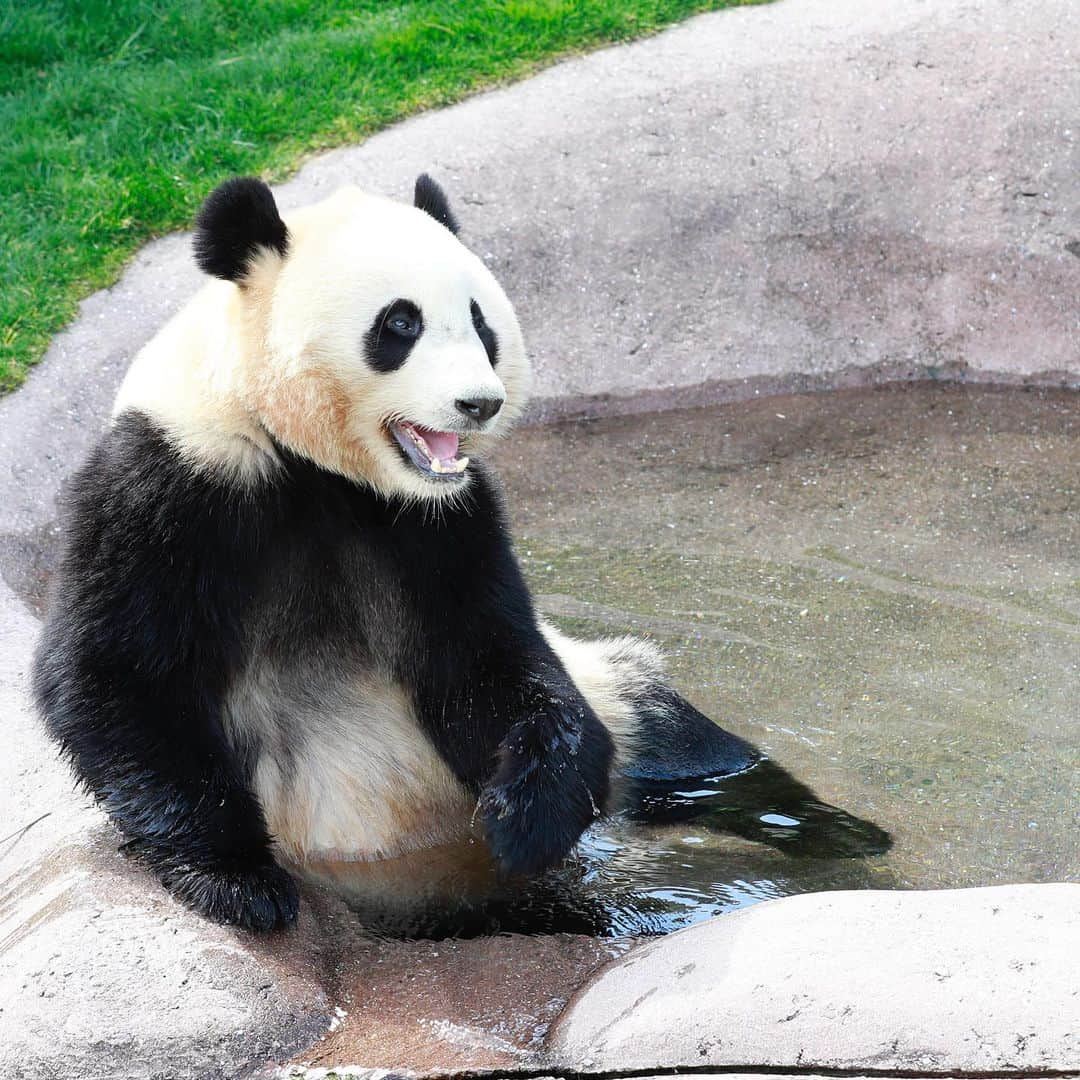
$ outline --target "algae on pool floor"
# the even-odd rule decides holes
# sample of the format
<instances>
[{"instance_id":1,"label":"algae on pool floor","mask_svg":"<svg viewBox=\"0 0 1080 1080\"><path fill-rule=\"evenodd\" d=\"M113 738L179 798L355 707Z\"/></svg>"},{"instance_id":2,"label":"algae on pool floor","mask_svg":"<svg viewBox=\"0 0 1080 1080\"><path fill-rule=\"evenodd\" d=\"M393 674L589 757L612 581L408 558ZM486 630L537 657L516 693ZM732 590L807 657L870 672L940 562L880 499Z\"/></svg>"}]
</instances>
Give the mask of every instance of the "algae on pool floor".
<instances>
[{"instance_id":1,"label":"algae on pool floor","mask_svg":"<svg viewBox=\"0 0 1080 1080\"><path fill-rule=\"evenodd\" d=\"M594 635L637 631L656 639L668 652L675 683L703 711L763 748L827 800L892 831L896 844L866 883L925 888L1071 879L1080 869L1076 784L1080 762L1077 647L1080 642L1080 399L1068 392L994 390L920 385L791 397L668 413L566 423L521 431L499 454L519 551L541 608L569 631ZM763 879L778 869L776 852L760 849ZM756 860L740 850L740 873ZM837 888L851 879L838 863Z\"/></svg>"}]
</instances>

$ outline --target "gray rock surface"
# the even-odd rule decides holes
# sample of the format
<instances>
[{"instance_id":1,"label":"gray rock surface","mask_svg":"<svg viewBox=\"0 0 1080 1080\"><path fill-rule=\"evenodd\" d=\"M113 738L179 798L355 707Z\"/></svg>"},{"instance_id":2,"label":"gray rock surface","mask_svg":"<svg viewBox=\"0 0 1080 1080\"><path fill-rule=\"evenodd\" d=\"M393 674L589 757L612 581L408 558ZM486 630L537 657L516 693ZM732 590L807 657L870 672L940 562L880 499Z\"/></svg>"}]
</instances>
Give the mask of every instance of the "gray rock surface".
<instances>
[{"instance_id":1,"label":"gray rock surface","mask_svg":"<svg viewBox=\"0 0 1080 1080\"><path fill-rule=\"evenodd\" d=\"M1062 884L919 893L867 892L812 894L761 904L640 947L601 973L572 1003L552 1035L552 1062L602 1073L658 1068L759 1066L905 1072L909 1075L1032 1073L1053 1070L1080 1071L1080 885Z\"/></svg>"}]
</instances>

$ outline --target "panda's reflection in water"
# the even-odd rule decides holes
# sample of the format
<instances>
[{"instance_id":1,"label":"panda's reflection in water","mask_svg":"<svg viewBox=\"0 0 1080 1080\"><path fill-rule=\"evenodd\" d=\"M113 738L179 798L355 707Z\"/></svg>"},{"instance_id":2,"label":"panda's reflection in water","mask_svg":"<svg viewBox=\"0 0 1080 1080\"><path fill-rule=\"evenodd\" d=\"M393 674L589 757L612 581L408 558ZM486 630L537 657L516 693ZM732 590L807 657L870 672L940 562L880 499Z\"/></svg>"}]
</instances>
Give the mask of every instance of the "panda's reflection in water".
<instances>
[{"instance_id":1,"label":"panda's reflection in water","mask_svg":"<svg viewBox=\"0 0 1080 1080\"><path fill-rule=\"evenodd\" d=\"M739 774L685 783L638 779L627 809L587 831L568 863L531 881L503 881L481 838L432 848L403 857L367 862L312 862L297 872L342 894L368 932L376 936L439 939L505 933L541 934L564 933L608 937L664 934L758 901L811 891L890 886L888 868L864 861L891 848L890 834L878 826L821 801L813 791L776 763L764 758Z\"/></svg>"}]
</instances>

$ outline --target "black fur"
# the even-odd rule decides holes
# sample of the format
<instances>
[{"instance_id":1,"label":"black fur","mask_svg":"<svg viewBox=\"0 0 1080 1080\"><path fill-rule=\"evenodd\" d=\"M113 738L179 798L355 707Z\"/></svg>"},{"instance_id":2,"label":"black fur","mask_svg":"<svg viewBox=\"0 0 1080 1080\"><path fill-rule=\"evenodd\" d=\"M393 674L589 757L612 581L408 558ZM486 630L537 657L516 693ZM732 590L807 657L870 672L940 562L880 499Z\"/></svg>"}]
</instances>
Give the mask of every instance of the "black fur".
<instances>
[{"instance_id":1,"label":"black fur","mask_svg":"<svg viewBox=\"0 0 1080 1080\"><path fill-rule=\"evenodd\" d=\"M635 705L638 726L636 753L624 771L629 778L641 782L680 780L689 777L709 777L726 776L744 771L762 759L760 752L745 740L723 730L668 686L658 682Z\"/></svg>"},{"instance_id":2,"label":"black fur","mask_svg":"<svg viewBox=\"0 0 1080 1080\"><path fill-rule=\"evenodd\" d=\"M266 248L284 257L288 250L288 232L278 212L271 189L262 181L255 178L235 178L222 183L206 199L196 219L194 238L195 257L198 265L204 272L223 279L240 283L246 275L252 258L260 248Z\"/></svg>"},{"instance_id":3,"label":"black fur","mask_svg":"<svg viewBox=\"0 0 1080 1080\"><path fill-rule=\"evenodd\" d=\"M474 327L484 347L490 363L493 368L498 364L498 343L496 334L486 321L481 309L476 301L472 300L470 306L471 315Z\"/></svg>"},{"instance_id":4,"label":"black fur","mask_svg":"<svg viewBox=\"0 0 1080 1080\"><path fill-rule=\"evenodd\" d=\"M386 373L394 371L403 365L424 329L421 310L411 301L398 299L380 310L365 336L365 355L369 364L378 371ZM407 320L411 327L410 332L400 332L394 329L394 321L399 318Z\"/></svg>"},{"instance_id":5,"label":"black fur","mask_svg":"<svg viewBox=\"0 0 1080 1080\"><path fill-rule=\"evenodd\" d=\"M428 214L455 235L459 233L459 225L451 209L446 195L438 183L425 173L417 177L414 190L414 206Z\"/></svg>"},{"instance_id":6,"label":"black fur","mask_svg":"<svg viewBox=\"0 0 1080 1080\"><path fill-rule=\"evenodd\" d=\"M262 812L247 786L259 746L234 751L223 738L221 708L228 688L249 652L258 647L275 662L309 672L328 662L344 670L377 660L411 689L423 728L459 779L476 791L492 847L507 874L530 873L559 861L607 803L613 750L610 738L539 631L530 596L512 552L497 491L480 465L460 506L432 510L389 503L371 491L280 450L285 467L260 490L243 499L214 479L193 473L145 416L130 412L117 421L76 476L69 495L67 540L54 601L36 661L35 691L50 732L139 854L177 895L211 917L263 930L296 916L296 892L289 878L274 865ZM289 734L274 751L288 756Z\"/></svg>"}]
</instances>

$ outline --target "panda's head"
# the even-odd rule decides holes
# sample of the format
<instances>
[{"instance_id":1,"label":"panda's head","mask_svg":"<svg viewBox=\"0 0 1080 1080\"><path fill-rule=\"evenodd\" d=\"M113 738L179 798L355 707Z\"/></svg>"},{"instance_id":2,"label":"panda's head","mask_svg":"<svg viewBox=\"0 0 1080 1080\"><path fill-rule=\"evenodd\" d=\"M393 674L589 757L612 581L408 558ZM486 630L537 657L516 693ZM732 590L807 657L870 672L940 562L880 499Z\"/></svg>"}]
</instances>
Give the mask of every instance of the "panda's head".
<instances>
[{"instance_id":1,"label":"panda's head","mask_svg":"<svg viewBox=\"0 0 1080 1080\"><path fill-rule=\"evenodd\" d=\"M233 382L251 413L277 443L325 467L369 484L388 497L439 499L462 490L469 480L469 458L506 429L523 408L528 394L529 368L521 333L511 304L485 265L457 239L457 224L442 190L426 174L417 180L413 207L349 188L281 220L269 187L257 179L233 179L215 190L204 204L196 225L195 252L202 269L237 286L231 305L243 327Z\"/></svg>"}]
</instances>

